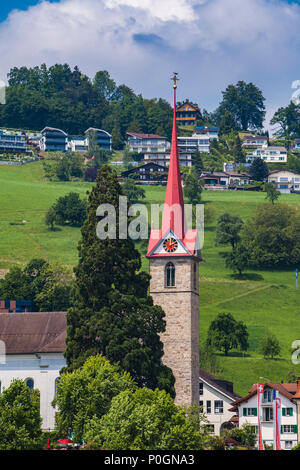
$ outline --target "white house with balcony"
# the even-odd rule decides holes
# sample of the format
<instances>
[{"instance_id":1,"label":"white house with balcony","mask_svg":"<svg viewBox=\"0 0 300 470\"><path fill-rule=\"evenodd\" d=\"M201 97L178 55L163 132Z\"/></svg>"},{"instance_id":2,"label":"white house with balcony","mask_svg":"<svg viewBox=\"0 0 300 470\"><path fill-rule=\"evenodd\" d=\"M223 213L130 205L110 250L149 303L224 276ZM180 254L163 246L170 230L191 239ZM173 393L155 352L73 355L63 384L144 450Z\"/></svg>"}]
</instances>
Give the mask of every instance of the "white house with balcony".
<instances>
[{"instance_id":1,"label":"white house with balcony","mask_svg":"<svg viewBox=\"0 0 300 470\"><path fill-rule=\"evenodd\" d=\"M300 174L298 174L292 171L288 170L282 170L278 171L271 171L268 177L268 182L273 183L277 190L293 190L300 191Z\"/></svg>"},{"instance_id":2,"label":"white house with balcony","mask_svg":"<svg viewBox=\"0 0 300 470\"><path fill-rule=\"evenodd\" d=\"M231 411L237 411L239 418L239 428L246 424L253 426L253 431L257 436L257 448L258 446L258 416L260 416L260 422L263 443L269 446L273 445L274 439L273 393L273 390L277 390L281 403L281 407L279 411L280 415L280 435L281 449L286 450L290 449L298 443L299 435L298 430L299 426L298 419L298 406L299 400L298 395L300 382L296 383L269 383L264 384L264 389L260 409L258 407L257 384L253 385L248 394L234 402Z\"/></svg>"},{"instance_id":3,"label":"white house with balcony","mask_svg":"<svg viewBox=\"0 0 300 470\"><path fill-rule=\"evenodd\" d=\"M270 147L261 148L257 148L250 153L247 153L246 158L247 163L252 163L256 158L260 158L266 162L267 163L286 163L287 161L287 150L285 147L277 146L268 146Z\"/></svg>"},{"instance_id":4,"label":"white house with balcony","mask_svg":"<svg viewBox=\"0 0 300 470\"><path fill-rule=\"evenodd\" d=\"M236 413L231 411L232 405L232 401L241 397L233 392L233 384L227 381L218 379L209 373L203 370L200 370L199 385L199 406L202 407L204 414L209 422L208 426L211 433L219 435L222 429L236 427L238 423L237 420Z\"/></svg>"},{"instance_id":5,"label":"white house with balcony","mask_svg":"<svg viewBox=\"0 0 300 470\"><path fill-rule=\"evenodd\" d=\"M242 148L250 148L254 149L259 148L267 148L268 146L268 137L266 136L254 135L256 136L250 135L245 135L243 138L242 144Z\"/></svg>"},{"instance_id":6,"label":"white house with balcony","mask_svg":"<svg viewBox=\"0 0 300 470\"><path fill-rule=\"evenodd\" d=\"M168 138L154 134L145 134L141 133L127 132L127 142L129 147L129 151L141 153L161 153L168 152L170 148L170 142L166 139Z\"/></svg>"}]
</instances>

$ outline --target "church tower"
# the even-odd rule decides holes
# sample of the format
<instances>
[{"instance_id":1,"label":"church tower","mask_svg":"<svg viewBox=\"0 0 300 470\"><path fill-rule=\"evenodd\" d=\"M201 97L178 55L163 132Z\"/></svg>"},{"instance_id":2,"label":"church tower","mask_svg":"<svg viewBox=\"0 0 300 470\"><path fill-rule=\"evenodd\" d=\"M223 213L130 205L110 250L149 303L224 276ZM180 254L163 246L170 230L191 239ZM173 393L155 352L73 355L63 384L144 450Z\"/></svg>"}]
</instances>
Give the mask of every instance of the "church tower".
<instances>
[{"instance_id":1,"label":"church tower","mask_svg":"<svg viewBox=\"0 0 300 470\"><path fill-rule=\"evenodd\" d=\"M166 315L166 331L160 336L164 346L164 353L163 360L164 364L171 368L175 377L176 404L181 405L199 403L199 294L198 290L199 280L199 262L201 258L198 239L197 230L188 230L186 224L183 195L180 173L176 123L176 104L177 74L173 76L174 86L174 107L172 139L168 180L161 224L161 229L151 229L147 255L150 265L150 294L153 298L155 304L162 307Z\"/></svg>"}]
</instances>

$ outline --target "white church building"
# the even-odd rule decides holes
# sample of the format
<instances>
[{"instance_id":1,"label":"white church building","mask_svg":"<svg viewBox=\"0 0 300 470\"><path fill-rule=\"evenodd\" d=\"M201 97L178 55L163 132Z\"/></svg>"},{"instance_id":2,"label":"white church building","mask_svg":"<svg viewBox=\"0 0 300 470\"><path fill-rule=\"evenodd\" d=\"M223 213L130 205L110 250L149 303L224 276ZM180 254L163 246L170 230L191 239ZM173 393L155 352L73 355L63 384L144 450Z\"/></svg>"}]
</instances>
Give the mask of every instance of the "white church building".
<instances>
[{"instance_id":1,"label":"white church building","mask_svg":"<svg viewBox=\"0 0 300 470\"><path fill-rule=\"evenodd\" d=\"M64 357L66 330L66 314L62 312L52 312L48 313L0 313L0 341L2 345L0 359L0 392L9 387L13 379L25 380L27 385L31 388L38 389L40 393L40 411L42 419L42 428L46 431L53 430L55 425L55 415L56 411L51 404L55 396L60 370L67 364Z\"/></svg>"}]
</instances>

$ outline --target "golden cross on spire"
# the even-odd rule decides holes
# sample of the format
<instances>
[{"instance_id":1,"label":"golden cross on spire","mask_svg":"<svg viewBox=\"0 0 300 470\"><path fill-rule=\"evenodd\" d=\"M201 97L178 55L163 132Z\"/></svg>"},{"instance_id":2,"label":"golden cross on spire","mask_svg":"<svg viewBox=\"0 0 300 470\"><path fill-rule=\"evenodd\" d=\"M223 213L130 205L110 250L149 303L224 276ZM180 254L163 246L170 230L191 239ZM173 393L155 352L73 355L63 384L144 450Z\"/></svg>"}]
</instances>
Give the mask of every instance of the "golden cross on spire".
<instances>
[{"instance_id":1,"label":"golden cross on spire","mask_svg":"<svg viewBox=\"0 0 300 470\"><path fill-rule=\"evenodd\" d=\"M177 81L181 80L177 77L178 73L176 72L174 72L174 76L170 79L174 82L173 88L176 89L177 87Z\"/></svg>"}]
</instances>

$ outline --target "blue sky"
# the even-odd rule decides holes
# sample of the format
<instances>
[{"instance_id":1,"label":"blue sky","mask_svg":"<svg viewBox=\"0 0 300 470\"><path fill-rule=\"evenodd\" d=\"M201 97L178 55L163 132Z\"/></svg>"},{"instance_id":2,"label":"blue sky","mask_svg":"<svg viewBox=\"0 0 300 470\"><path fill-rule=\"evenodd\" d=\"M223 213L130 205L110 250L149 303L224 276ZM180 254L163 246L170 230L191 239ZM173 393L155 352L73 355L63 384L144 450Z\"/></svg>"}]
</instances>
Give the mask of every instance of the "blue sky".
<instances>
[{"instance_id":1,"label":"blue sky","mask_svg":"<svg viewBox=\"0 0 300 470\"><path fill-rule=\"evenodd\" d=\"M235 83L239 80L251 81L261 88L266 99L267 122L279 106L286 106L293 95L292 83L300 79L299 55L300 47L300 1L276 0L58 0L54 1L18 0L2 1L0 12L0 79L5 80L9 69L14 66L35 66L44 62L48 65L67 62L72 66L77 66L92 78L97 70L108 70L118 84L125 83L146 97L162 97L171 101L170 77L175 70L180 76L178 99L188 98L198 103L200 107L213 111L222 99L222 91L231 83Z\"/></svg>"}]
</instances>

